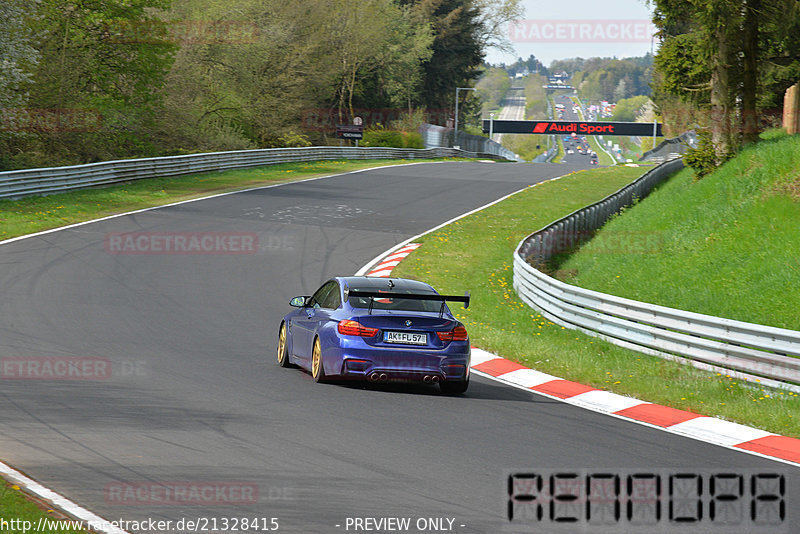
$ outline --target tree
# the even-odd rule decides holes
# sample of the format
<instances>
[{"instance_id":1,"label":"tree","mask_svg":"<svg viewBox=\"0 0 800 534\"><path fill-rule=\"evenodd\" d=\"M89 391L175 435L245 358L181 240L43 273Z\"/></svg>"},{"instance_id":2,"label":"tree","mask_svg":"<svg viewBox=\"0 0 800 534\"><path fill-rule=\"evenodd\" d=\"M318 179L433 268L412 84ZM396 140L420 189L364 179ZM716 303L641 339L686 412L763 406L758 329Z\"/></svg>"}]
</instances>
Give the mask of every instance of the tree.
<instances>
[{"instance_id":1,"label":"tree","mask_svg":"<svg viewBox=\"0 0 800 534\"><path fill-rule=\"evenodd\" d=\"M33 34L30 24L30 6L26 0L7 0L0 4L0 49L2 53L0 60L0 170L14 167L12 160L13 145L23 135L20 120L24 120L26 112L23 108L27 100L26 88L32 77L32 72L38 63L39 53L33 45Z\"/></svg>"},{"instance_id":2,"label":"tree","mask_svg":"<svg viewBox=\"0 0 800 534\"><path fill-rule=\"evenodd\" d=\"M676 95L700 109L707 109L712 143L717 155L717 163L725 160L743 142L752 142L758 138L761 110L758 103L767 100L774 102L786 87L794 82L784 78L779 83L773 75L781 70L780 63L791 66L784 73L800 73L798 31L798 4L792 0L655 0L654 21L658 28L662 42L656 62L660 87L657 98L662 102L667 102L666 95Z\"/></svg>"},{"instance_id":3,"label":"tree","mask_svg":"<svg viewBox=\"0 0 800 534\"><path fill-rule=\"evenodd\" d=\"M482 109L482 114L485 118L489 112L498 108L505 97L511 85L508 73L504 69L496 68L488 68L475 85L479 96L483 104Z\"/></svg>"},{"instance_id":4,"label":"tree","mask_svg":"<svg viewBox=\"0 0 800 534\"><path fill-rule=\"evenodd\" d=\"M332 62L339 66L341 85L337 88L339 116L346 109L351 117L354 112L354 102L369 100L374 107L390 106L405 106L409 112L418 103L424 75L422 64L432 56L433 30L421 13L408 6L400 6L392 0L371 0L360 3L356 9L348 0L338 1L337 21L332 27L326 26L326 35L333 39L328 45ZM330 11L326 11L326 19L330 18Z\"/></svg>"},{"instance_id":5,"label":"tree","mask_svg":"<svg viewBox=\"0 0 800 534\"><path fill-rule=\"evenodd\" d=\"M513 52L513 47L509 41L507 27L509 23L520 19L524 16L525 11L521 4L521 0L474 0L474 4L479 13L478 22L480 29L477 39L483 49L493 47L506 52Z\"/></svg>"},{"instance_id":6,"label":"tree","mask_svg":"<svg viewBox=\"0 0 800 534\"><path fill-rule=\"evenodd\" d=\"M33 47L33 33L29 23L31 5L29 0L5 0L0 5L0 50L2 50L2 59L0 59L0 109L7 109L22 105L25 99L23 87L31 78L31 71L37 65L39 57L38 51Z\"/></svg>"},{"instance_id":7,"label":"tree","mask_svg":"<svg viewBox=\"0 0 800 534\"><path fill-rule=\"evenodd\" d=\"M415 10L430 24L433 32L432 54L429 60L423 64L424 76L421 93L421 101L429 108L444 109L453 107L455 87L471 86L480 75L484 54L482 39L481 13L471 0L401 0L401 4L406 5Z\"/></svg>"},{"instance_id":8,"label":"tree","mask_svg":"<svg viewBox=\"0 0 800 534\"><path fill-rule=\"evenodd\" d=\"M258 147L283 146L283 135L297 135L304 109L313 108L332 91L333 65L322 59L327 50L320 36L321 16L310 2L282 2L278 0L176 0L170 15L187 24L203 23L213 32L214 27L240 29L240 32L222 32L222 39L183 43L168 78L167 89L167 112L161 127L162 142L175 150L228 150Z\"/></svg>"},{"instance_id":9,"label":"tree","mask_svg":"<svg viewBox=\"0 0 800 534\"><path fill-rule=\"evenodd\" d=\"M642 95L629 98L617 100L612 117L613 121L631 122L636 120L641 109L650 101L649 97Z\"/></svg>"},{"instance_id":10,"label":"tree","mask_svg":"<svg viewBox=\"0 0 800 534\"><path fill-rule=\"evenodd\" d=\"M37 47L41 58L33 72L29 105L35 108L78 111L103 118L90 129L57 128L38 132L38 139L47 149L73 161L84 162L152 152L156 150L151 141L152 128L163 96L163 85L176 45L163 40L163 23L153 14L155 10L167 7L167 2L160 0L40 0L36 18L30 25L39 37Z\"/></svg>"}]
</instances>

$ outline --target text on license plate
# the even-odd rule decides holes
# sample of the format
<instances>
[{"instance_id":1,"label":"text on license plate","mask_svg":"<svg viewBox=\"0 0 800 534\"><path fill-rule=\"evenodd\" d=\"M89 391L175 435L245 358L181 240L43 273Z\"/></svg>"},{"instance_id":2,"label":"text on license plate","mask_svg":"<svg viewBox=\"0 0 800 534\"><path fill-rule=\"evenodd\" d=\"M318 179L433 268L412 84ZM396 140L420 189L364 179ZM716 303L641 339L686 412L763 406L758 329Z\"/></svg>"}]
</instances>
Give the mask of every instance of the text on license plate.
<instances>
[{"instance_id":1,"label":"text on license plate","mask_svg":"<svg viewBox=\"0 0 800 534\"><path fill-rule=\"evenodd\" d=\"M398 332L388 331L384 333L384 341L388 343L414 344L421 345L427 344L427 335L424 333L418 333Z\"/></svg>"}]
</instances>

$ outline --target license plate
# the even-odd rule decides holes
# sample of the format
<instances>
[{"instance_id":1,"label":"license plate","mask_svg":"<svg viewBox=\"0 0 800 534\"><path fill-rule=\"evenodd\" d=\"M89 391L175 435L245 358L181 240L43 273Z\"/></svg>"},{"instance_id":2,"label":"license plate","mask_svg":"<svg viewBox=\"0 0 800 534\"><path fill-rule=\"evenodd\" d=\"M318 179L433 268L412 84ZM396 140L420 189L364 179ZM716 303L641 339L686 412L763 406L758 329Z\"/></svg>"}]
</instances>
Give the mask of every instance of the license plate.
<instances>
[{"instance_id":1,"label":"license plate","mask_svg":"<svg viewBox=\"0 0 800 534\"><path fill-rule=\"evenodd\" d=\"M421 345L427 344L427 334L422 333L395 332L389 331L384 333L384 341L388 343L410 344Z\"/></svg>"}]
</instances>

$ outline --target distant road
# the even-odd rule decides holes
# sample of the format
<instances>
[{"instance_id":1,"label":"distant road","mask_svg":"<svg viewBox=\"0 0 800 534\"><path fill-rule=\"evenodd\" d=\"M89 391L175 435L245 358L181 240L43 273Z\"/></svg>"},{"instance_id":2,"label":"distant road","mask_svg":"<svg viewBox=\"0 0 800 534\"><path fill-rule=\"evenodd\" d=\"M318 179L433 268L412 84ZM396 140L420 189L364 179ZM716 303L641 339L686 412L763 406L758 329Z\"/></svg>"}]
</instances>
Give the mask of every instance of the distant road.
<instances>
[{"instance_id":1,"label":"distant road","mask_svg":"<svg viewBox=\"0 0 800 534\"><path fill-rule=\"evenodd\" d=\"M553 99L556 104L564 104L564 121L583 121L582 117L576 112L573 109L574 104L569 95L565 94L562 95L554 96ZM562 163L568 163L574 165L581 165L590 166L591 156L587 154L581 154L574 150L573 154L566 153L570 148L569 146L565 146L565 155L562 159Z\"/></svg>"},{"instance_id":2,"label":"distant road","mask_svg":"<svg viewBox=\"0 0 800 534\"><path fill-rule=\"evenodd\" d=\"M499 114L495 119L498 120L525 120L525 110L526 100L522 88L511 88L503 102L503 106ZM491 139L501 144L503 134L494 134Z\"/></svg>"}]
</instances>

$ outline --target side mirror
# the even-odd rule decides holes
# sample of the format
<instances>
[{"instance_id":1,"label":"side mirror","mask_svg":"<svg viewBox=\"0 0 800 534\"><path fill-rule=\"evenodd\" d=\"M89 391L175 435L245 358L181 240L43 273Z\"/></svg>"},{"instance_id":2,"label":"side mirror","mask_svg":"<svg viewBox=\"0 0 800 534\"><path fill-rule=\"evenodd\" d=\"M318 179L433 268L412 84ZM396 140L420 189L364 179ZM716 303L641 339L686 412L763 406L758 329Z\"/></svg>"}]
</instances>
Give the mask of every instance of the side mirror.
<instances>
[{"instance_id":1,"label":"side mirror","mask_svg":"<svg viewBox=\"0 0 800 534\"><path fill-rule=\"evenodd\" d=\"M289 305L293 307L297 307L299 308L306 307L306 302L309 297L305 296L296 296L289 301Z\"/></svg>"}]
</instances>

